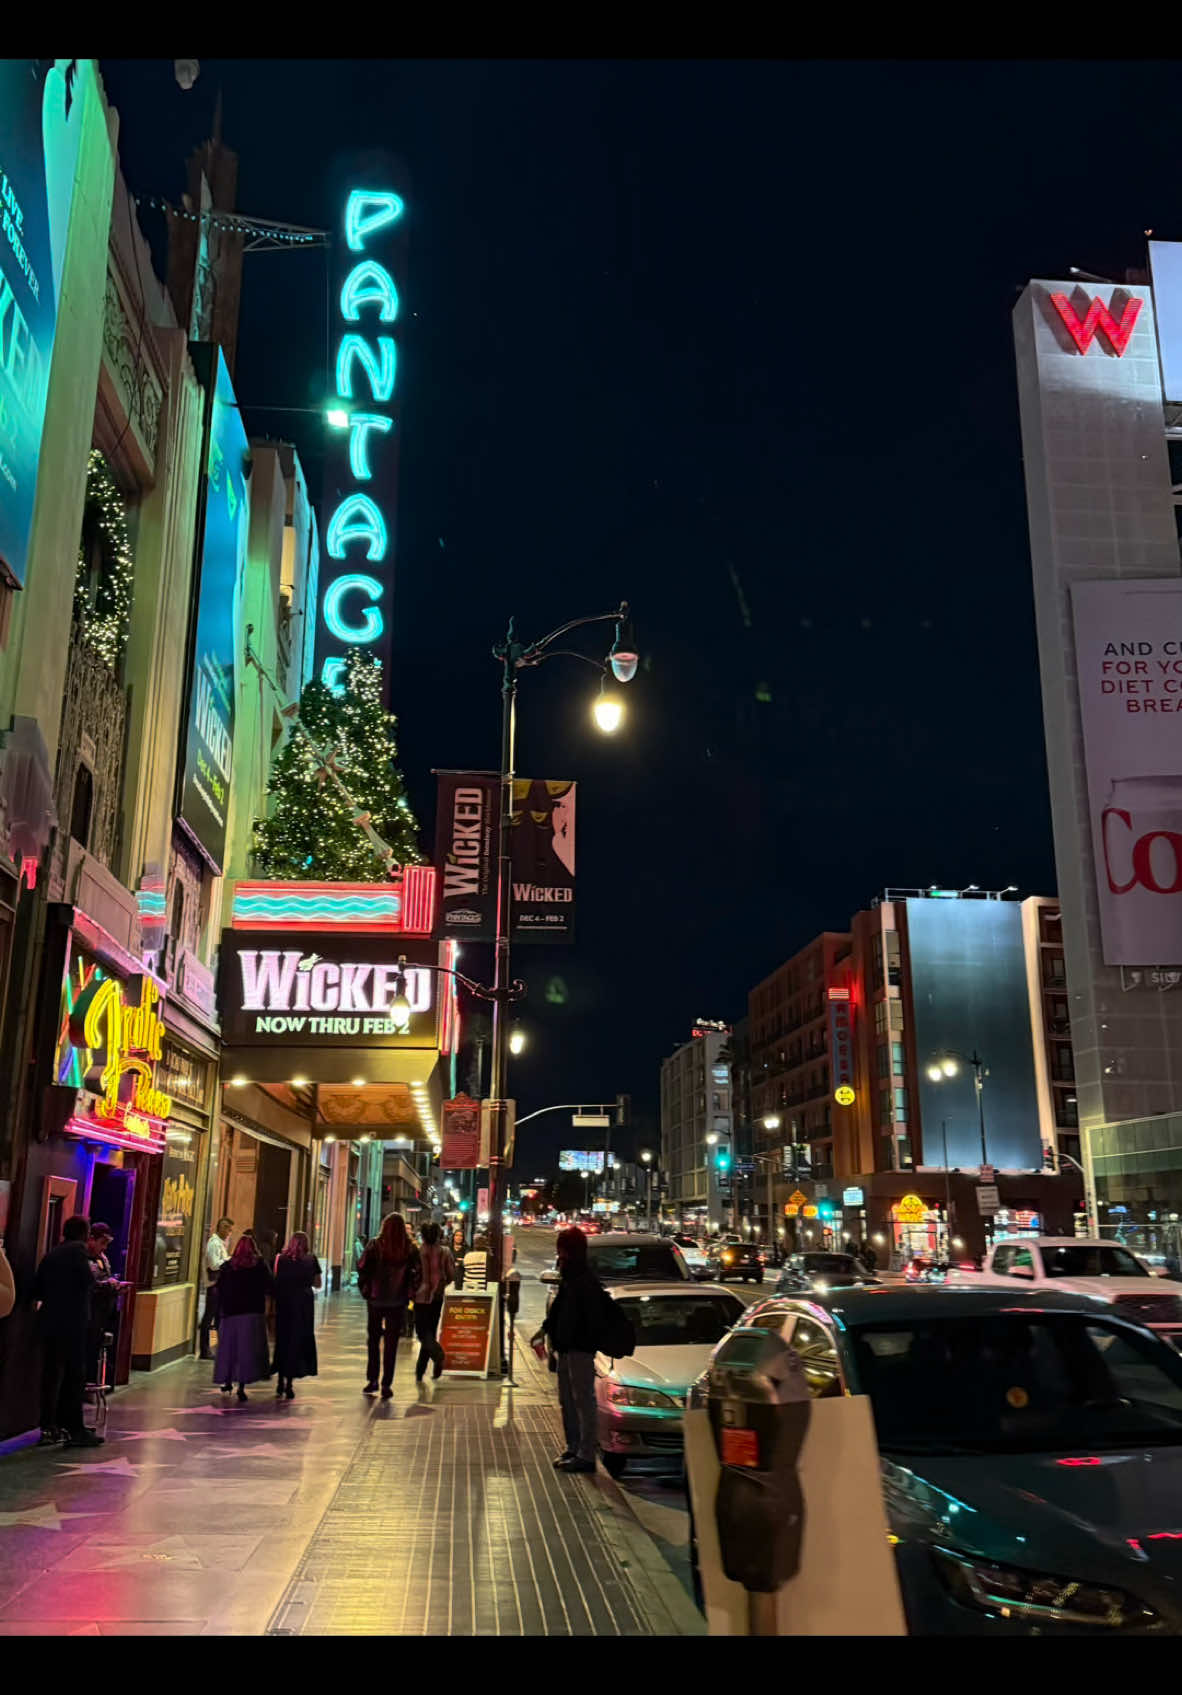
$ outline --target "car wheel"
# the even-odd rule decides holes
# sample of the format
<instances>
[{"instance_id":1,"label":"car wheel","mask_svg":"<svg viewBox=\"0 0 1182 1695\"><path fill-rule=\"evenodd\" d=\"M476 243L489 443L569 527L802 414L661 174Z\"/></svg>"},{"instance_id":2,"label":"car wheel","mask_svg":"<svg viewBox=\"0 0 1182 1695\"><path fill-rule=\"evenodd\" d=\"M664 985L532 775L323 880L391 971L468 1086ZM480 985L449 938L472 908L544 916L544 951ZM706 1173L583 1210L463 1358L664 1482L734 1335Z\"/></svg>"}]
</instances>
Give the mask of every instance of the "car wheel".
<instances>
[{"instance_id":1,"label":"car wheel","mask_svg":"<svg viewBox=\"0 0 1182 1695\"><path fill-rule=\"evenodd\" d=\"M625 1455L603 1452L601 1457L605 1469L612 1478L617 1479L623 1475L627 1466L627 1459Z\"/></svg>"}]
</instances>

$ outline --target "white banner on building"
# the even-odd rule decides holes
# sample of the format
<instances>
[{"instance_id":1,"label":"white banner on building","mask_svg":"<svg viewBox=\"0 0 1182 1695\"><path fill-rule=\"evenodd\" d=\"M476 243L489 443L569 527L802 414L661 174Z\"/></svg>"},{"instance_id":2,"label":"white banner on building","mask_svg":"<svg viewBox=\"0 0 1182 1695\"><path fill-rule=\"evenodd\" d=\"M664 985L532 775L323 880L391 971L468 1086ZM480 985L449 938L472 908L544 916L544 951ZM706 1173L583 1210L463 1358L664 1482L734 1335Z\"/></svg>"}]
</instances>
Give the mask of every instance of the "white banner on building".
<instances>
[{"instance_id":1,"label":"white banner on building","mask_svg":"<svg viewBox=\"0 0 1182 1695\"><path fill-rule=\"evenodd\" d=\"M1182 579L1161 578L1078 582L1072 586L1077 669L1104 959L1108 965L1169 965L1182 963Z\"/></svg>"}]
</instances>

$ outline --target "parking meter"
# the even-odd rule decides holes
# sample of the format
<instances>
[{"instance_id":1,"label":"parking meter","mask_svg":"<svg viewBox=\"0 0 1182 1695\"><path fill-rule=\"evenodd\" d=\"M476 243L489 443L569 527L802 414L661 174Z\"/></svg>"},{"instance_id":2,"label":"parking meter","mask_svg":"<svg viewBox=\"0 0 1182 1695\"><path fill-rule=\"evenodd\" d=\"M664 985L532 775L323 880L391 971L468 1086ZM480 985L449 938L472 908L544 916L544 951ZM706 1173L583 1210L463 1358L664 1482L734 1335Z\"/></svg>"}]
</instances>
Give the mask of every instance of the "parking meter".
<instances>
[{"instance_id":1,"label":"parking meter","mask_svg":"<svg viewBox=\"0 0 1182 1695\"><path fill-rule=\"evenodd\" d=\"M774 1604L760 1604L757 1597L772 1597L799 1569L804 1523L803 1497L797 1466L810 1418L810 1391L798 1356L780 1336L762 1330L738 1328L722 1341L692 1392L691 1403L706 1409L721 1469L715 1511L724 1575L749 1591L751 1634L775 1634Z\"/></svg>"}]
</instances>

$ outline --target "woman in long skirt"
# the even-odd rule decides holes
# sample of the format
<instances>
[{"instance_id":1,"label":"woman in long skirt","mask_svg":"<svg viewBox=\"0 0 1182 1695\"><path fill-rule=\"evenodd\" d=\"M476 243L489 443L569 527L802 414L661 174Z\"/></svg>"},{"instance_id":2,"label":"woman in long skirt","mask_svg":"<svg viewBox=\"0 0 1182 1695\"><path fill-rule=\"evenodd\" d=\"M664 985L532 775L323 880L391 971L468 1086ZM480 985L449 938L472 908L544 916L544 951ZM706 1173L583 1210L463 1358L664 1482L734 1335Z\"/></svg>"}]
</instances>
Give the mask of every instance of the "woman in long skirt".
<instances>
[{"instance_id":1,"label":"woman in long skirt","mask_svg":"<svg viewBox=\"0 0 1182 1695\"><path fill-rule=\"evenodd\" d=\"M239 1241L229 1262L224 1265L219 1276L219 1313L218 1345L214 1366L214 1380L227 1395L237 1381L239 1403L247 1400L246 1385L270 1377L269 1352L265 1314L268 1295L274 1287L274 1281L251 1236L244 1235Z\"/></svg>"},{"instance_id":2,"label":"woman in long skirt","mask_svg":"<svg viewBox=\"0 0 1182 1695\"><path fill-rule=\"evenodd\" d=\"M322 1274L318 1261L311 1252L307 1234L295 1232L276 1262L275 1283L275 1349L274 1370L278 1376L276 1395L294 1399L293 1379L317 1375L317 1353L314 1326L314 1291L322 1286Z\"/></svg>"}]
</instances>

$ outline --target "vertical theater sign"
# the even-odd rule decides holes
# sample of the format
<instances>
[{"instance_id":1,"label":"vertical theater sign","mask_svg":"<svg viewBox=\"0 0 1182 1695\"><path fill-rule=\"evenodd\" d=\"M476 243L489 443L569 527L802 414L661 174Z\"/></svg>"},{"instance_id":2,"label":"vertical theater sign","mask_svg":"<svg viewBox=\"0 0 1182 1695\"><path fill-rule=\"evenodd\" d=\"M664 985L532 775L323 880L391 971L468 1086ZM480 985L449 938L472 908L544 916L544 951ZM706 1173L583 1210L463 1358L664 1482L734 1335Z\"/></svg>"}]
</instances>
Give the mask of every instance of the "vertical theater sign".
<instances>
[{"instance_id":1,"label":"vertical theater sign","mask_svg":"<svg viewBox=\"0 0 1182 1695\"><path fill-rule=\"evenodd\" d=\"M403 200L391 187L365 186L351 188L344 204L342 262L336 295L335 405L329 419L343 433L327 464L325 509L328 514L317 630L317 676L327 687L339 692L345 668L345 649L356 646L371 649L375 660L385 663L389 649L392 590L392 525L397 483L397 345L393 330L400 308L395 274L401 269Z\"/></svg>"}]
</instances>

